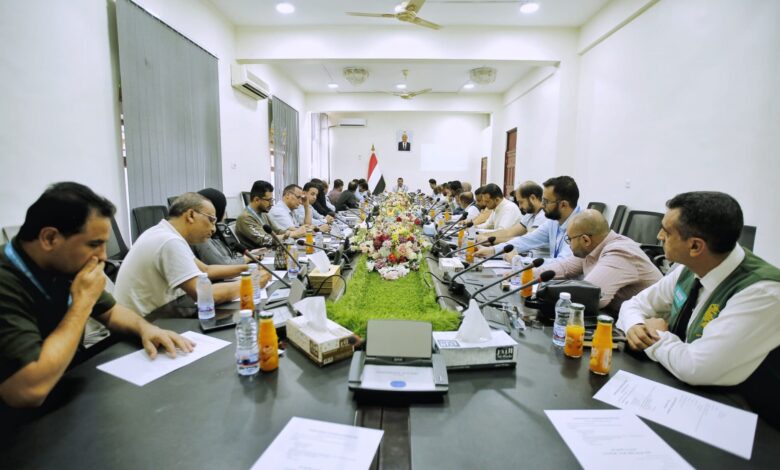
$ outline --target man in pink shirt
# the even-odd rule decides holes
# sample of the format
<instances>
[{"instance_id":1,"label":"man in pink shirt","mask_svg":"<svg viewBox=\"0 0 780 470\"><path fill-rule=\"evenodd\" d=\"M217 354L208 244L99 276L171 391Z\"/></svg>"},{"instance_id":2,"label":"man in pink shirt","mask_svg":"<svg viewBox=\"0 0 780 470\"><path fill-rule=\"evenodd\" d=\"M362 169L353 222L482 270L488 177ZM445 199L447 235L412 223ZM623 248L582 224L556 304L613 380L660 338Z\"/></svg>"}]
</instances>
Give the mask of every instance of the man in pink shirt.
<instances>
[{"instance_id":1,"label":"man in pink shirt","mask_svg":"<svg viewBox=\"0 0 780 470\"><path fill-rule=\"evenodd\" d=\"M611 231L605 218L600 212L590 209L574 215L567 229L567 234L564 239L570 245L574 256L558 260L540 270L554 270L557 278L577 279L584 275L584 280L601 288L601 299L598 307L616 314L624 301L629 299L644 289L652 285L662 278L660 271L655 267L637 243L629 238Z\"/></svg>"}]
</instances>

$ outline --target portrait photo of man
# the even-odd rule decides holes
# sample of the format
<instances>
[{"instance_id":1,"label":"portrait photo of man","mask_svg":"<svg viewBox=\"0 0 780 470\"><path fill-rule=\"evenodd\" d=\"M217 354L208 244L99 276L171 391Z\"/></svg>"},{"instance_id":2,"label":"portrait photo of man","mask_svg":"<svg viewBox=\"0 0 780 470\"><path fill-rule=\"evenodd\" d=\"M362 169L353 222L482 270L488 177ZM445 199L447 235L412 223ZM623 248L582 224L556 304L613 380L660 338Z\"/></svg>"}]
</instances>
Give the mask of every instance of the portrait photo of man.
<instances>
[{"instance_id":1,"label":"portrait photo of man","mask_svg":"<svg viewBox=\"0 0 780 470\"><path fill-rule=\"evenodd\" d=\"M411 132L405 131L399 131L398 151L411 151L411 137L410 139Z\"/></svg>"}]
</instances>

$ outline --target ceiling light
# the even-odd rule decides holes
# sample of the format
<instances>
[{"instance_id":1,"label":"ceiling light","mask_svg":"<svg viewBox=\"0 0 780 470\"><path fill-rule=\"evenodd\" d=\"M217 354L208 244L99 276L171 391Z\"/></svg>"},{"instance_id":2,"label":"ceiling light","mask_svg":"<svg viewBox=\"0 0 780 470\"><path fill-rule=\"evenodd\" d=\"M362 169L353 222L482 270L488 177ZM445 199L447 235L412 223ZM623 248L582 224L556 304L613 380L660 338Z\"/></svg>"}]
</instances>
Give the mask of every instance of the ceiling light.
<instances>
[{"instance_id":1,"label":"ceiling light","mask_svg":"<svg viewBox=\"0 0 780 470\"><path fill-rule=\"evenodd\" d=\"M489 67L478 67L480 68L471 69L469 72L471 82L482 85L486 85L494 82L496 78L496 69Z\"/></svg>"},{"instance_id":2,"label":"ceiling light","mask_svg":"<svg viewBox=\"0 0 780 470\"><path fill-rule=\"evenodd\" d=\"M521 4L520 8L520 12L524 14L530 14L534 13L539 10L540 5L536 2L532 1L530 1L522 4Z\"/></svg>"},{"instance_id":3,"label":"ceiling light","mask_svg":"<svg viewBox=\"0 0 780 470\"><path fill-rule=\"evenodd\" d=\"M353 67L348 67L343 69L343 75L346 80L354 86L362 84L368 77L369 73L366 69Z\"/></svg>"},{"instance_id":4,"label":"ceiling light","mask_svg":"<svg viewBox=\"0 0 780 470\"><path fill-rule=\"evenodd\" d=\"M337 89L339 85L336 83L335 83L332 82L327 85L329 89Z\"/></svg>"},{"instance_id":5,"label":"ceiling light","mask_svg":"<svg viewBox=\"0 0 780 470\"><path fill-rule=\"evenodd\" d=\"M277 12L284 14L290 14L294 12L295 10L295 6L290 3L282 2L284 3L277 3L276 8Z\"/></svg>"},{"instance_id":6,"label":"ceiling light","mask_svg":"<svg viewBox=\"0 0 780 470\"><path fill-rule=\"evenodd\" d=\"M407 85L404 83L400 83L396 85L397 90L398 89L403 90L407 88Z\"/></svg>"},{"instance_id":7,"label":"ceiling light","mask_svg":"<svg viewBox=\"0 0 780 470\"><path fill-rule=\"evenodd\" d=\"M473 89L475 86L475 84L470 82L468 83L467 83L462 87L465 89Z\"/></svg>"}]
</instances>

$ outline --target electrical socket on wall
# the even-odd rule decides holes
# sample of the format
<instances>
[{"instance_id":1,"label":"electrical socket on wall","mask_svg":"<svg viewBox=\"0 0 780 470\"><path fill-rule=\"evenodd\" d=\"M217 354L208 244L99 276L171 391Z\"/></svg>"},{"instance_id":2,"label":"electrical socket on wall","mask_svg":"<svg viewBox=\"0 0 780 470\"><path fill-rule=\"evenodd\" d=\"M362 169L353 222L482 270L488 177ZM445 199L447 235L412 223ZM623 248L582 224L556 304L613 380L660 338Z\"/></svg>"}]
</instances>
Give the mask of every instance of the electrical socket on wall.
<instances>
[{"instance_id":1,"label":"electrical socket on wall","mask_svg":"<svg viewBox=\"0 0 780 470\"><path fill-rule=\"evenodd\" d=\"M630 179L626 179L624 185L625 189L630 189L631 187L631 181Z\"/></svg>"}]
</instances>

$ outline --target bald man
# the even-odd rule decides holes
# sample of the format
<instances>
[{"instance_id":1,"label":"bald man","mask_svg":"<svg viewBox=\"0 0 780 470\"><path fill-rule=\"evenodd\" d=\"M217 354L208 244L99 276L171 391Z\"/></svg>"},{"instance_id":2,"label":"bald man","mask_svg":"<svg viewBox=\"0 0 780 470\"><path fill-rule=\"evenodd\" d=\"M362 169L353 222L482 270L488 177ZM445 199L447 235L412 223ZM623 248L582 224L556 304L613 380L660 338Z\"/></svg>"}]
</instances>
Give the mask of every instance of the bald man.
<instances>
[{"instance_id":1,"label":"bald man","mask_svg":"<svg viewBox=\"0 0 780 470\"><path fill-rule=\"evenodd\" d=\"M623 302L661 279L662 275L635 241L611 231L605 217L596 210L588 209L574 215L567 227L565 240L570 246L574 256L557 260L549 265L543 266L540 270L554 270L557 278L578 279L584 275L584 280L601 287L600 308L616 314Z\"/></svg>"}]
</instances>

